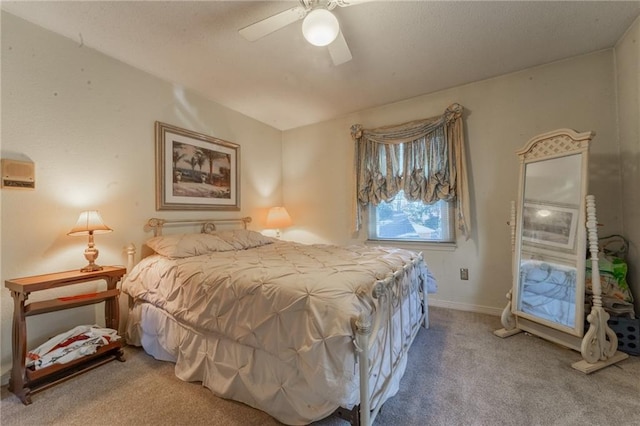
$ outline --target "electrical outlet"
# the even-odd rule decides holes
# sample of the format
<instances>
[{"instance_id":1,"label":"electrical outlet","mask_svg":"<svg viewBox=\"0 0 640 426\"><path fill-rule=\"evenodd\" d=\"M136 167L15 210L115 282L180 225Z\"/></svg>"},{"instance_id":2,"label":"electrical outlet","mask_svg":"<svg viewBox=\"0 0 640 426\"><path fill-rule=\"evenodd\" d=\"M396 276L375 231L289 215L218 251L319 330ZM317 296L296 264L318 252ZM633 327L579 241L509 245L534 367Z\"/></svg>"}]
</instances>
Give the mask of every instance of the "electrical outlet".
<instances>
[{"instance_id":1,"label":"electrical outlet","mask_svg":"<svg viewBox=\"0 0 640 426\"><path fill-rule=\"evenodd\" d=\"M469 273L468 268L461 268L460 271L460 279L463 280L468 280L469 278Z\"/></svg>"}]
</instances>

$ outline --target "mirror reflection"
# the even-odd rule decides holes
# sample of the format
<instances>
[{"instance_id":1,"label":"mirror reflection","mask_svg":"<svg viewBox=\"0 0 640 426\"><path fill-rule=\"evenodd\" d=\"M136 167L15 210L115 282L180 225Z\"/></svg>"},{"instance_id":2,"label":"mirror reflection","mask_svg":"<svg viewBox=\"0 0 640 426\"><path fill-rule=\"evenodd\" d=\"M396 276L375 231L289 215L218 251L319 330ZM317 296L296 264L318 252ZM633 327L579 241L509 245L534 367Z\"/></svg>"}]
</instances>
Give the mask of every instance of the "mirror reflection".
<instances>
[{"instance_id":1,"label":"mirror reflection","mask_svg":"<svg viewBox=\"0 0 640 426\"><path fill-rule=\"evenodd\" d=\"M582 196L582 153L561 157L553 158L525 164L523 188L524 197L521 201L522 222L520 240L518 310L522 312L553 323L572 328L576 327L576 293L577 271L582 263L576 249L576 237Z\"/></svg>"}]
</instances>

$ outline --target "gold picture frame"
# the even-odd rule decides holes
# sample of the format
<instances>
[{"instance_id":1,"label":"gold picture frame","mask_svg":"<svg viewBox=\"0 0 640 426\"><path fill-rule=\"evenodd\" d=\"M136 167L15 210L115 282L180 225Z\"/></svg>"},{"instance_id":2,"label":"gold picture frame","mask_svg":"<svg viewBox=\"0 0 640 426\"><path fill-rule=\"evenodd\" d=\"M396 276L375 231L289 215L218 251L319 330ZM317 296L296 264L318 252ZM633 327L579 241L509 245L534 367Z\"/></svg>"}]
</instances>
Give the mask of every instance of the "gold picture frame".
<instances>
[{"instance_id":1,"label":"gold picture frame","mask_svg":"<svg viewBox=\"0 0 640 426\"><path fill-rule=\"evenodd\" d=\"M156 121L155 126L156 150L156 210L240 210L240 146L224 140Z\"/></svg>"}]
</instances>

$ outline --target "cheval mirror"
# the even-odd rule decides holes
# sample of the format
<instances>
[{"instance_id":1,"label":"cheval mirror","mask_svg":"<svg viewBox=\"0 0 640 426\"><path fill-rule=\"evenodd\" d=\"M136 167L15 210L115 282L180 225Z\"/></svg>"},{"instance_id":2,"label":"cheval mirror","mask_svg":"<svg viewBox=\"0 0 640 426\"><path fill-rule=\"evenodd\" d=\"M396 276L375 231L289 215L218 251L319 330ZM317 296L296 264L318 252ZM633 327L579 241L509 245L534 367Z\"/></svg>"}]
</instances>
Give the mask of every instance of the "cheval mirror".
<instances>
[{"instance_id":1,"label":"cheval mirror","mask_svg":"<svg viewBox=\"0 0 640 426\"><path fill-rule=\"evenodd\" d=\"M560 129L534 137L517 153L520 162L519 195L516 203L512 203L510 220L513 256L513 285L507 296L509 300L501 316L503 328L493 333L500 337L507 337L525 331L582 353L583 360L575 363L571 366L587 374L627 358L627 354L617 351L617 335L608 327L609 314L602 308L601 291L598 270L598 243L594 196L587 196L589 143L594 136L593 132L578 133L569 129ZM585 319L587 244L589 249L592 274L592 301L589 314Z\"/></svg>"}]
</instances>

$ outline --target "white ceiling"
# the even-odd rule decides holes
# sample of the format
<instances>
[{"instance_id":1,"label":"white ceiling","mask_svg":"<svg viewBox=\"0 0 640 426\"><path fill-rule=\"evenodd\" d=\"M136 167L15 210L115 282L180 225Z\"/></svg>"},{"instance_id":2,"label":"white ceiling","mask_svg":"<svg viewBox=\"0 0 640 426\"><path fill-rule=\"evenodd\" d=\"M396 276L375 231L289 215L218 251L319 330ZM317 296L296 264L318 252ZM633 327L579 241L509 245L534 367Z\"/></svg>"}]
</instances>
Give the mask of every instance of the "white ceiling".
<instances>
[{"instance_id":1,"label":"white ceiling","mask_svg":"<svg viewBox=\"0 0 640 426\"><path fill-rule=\"evenodd\" d=\"M582 54L612 47L640 13L640 1L487 2L385 1L334 9L354 59L339 66L333 66L327 49L309 45L301 35L301 20L254 42L250 42L238 35L238 30L254 22L300 4L296 1L164 1L104 2L100 1L46 2L2 1L2 9L164 79L194 90L214 101L282 130L322 121L358 111Z\"/></svg>"}]
</instances>

